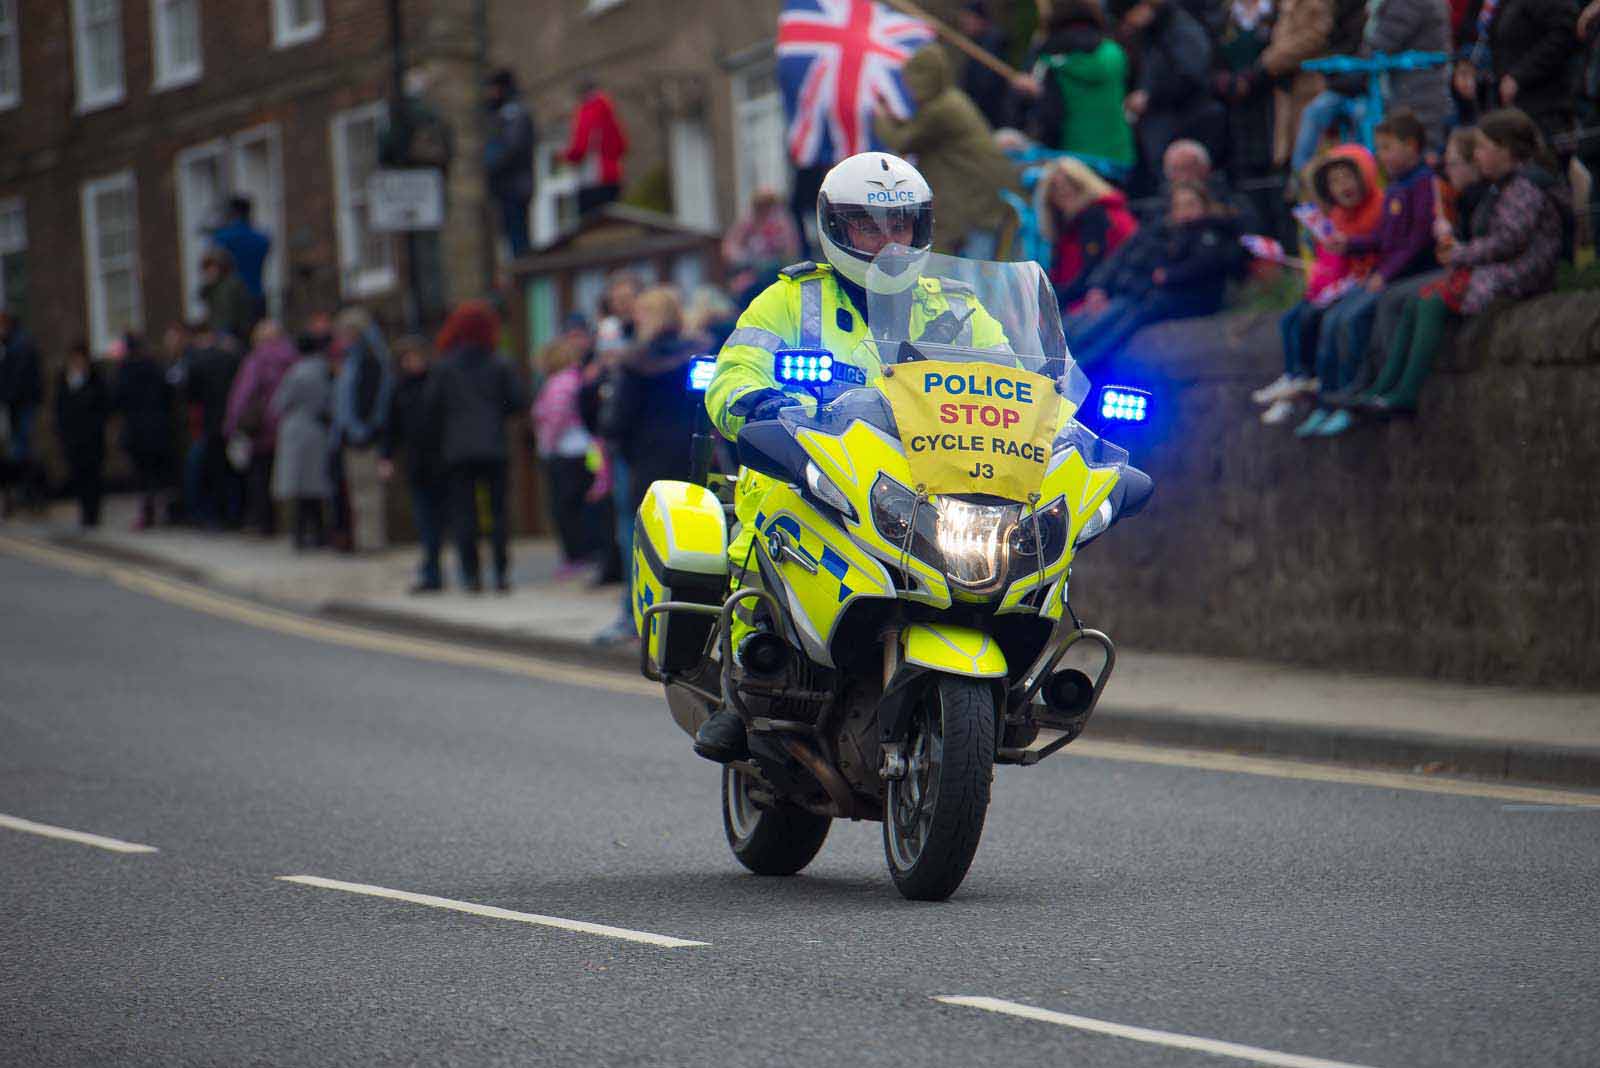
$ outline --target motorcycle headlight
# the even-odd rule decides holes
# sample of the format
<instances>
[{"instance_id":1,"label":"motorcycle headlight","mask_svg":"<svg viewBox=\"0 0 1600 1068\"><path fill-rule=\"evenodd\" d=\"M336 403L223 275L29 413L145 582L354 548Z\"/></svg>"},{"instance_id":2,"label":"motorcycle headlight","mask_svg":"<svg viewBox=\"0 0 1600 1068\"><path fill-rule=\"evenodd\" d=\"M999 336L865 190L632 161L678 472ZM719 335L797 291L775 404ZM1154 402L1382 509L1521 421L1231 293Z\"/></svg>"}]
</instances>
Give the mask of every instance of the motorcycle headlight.
<instances>
[{"instance_id":1,"label":"motorcycle headlight","mask_svg":"<svg viewBox=\"0 0 1600 1068\"><path fill-rule=\"evenodd\" d=\"M950 497L940 497L935 503L937 518L937 541L947 574L952 581L974 592L985 592L997 586L1004 576L1008 565L1012 531L1020 511L1019 506L978 504Z\"/></svg>"},{"instance_id":2,"label":"motorcycle headlight","mask_svg":"<svg viewBox=\"0 0 1600 1068\"><path fill-rule=\"evenodd\" d=\"M818 499L832 507L851 520L856 520L856 512L848 498L834 482L821 472L814 462L808 462L805 470L806 484L811 493Z\"/></svg>"},{"instance_id":3,"label":"motorcycle headlight","mask_svg":"<svg viewBox=\"0 0 1600 1068\"><path fill-rule=\"evenodd\" d=\"M1065 547L1067 526L1065 500L1059 497L1046 506L1040 506L1037 513L1022 516L1013 531L1011 539L1014 573L1023 574L1046 567L1059 557Z\"/></svg>"},{"instance_id":4,"label":"motorcycle headlight","mask_svg":"<svg viewBox=\"0 0 1600 1068\"><path fill-rule=\"evenodd\" d=\"M1108 498L1087 521L1075 540L1075 546L1081 546L1099 536L1109 527L1114 515L1114 509Z\"/></svg>"}]
</instances>

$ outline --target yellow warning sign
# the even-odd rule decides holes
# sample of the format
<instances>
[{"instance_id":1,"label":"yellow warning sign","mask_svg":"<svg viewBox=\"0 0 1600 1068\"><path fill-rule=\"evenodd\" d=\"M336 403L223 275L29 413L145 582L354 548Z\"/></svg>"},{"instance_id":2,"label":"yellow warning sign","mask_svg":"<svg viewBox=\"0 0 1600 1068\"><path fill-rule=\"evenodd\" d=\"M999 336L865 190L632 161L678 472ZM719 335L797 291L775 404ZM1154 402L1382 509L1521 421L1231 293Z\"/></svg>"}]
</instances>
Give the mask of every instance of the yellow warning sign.
<instances>
[{"instance_id":1,"label":"yellow warning sign","mask_svg":"<svg viewBox=\"0 0 1600 1068\"><path fill-rule=\"evenodd\" d=\"M1029 371L994 364L921 361L898 366L879 385L891 404L914 479L932 493L985 494L1023 502L1042 485L1061 403L1051 379Z\"/></svg>"}]
</instances>

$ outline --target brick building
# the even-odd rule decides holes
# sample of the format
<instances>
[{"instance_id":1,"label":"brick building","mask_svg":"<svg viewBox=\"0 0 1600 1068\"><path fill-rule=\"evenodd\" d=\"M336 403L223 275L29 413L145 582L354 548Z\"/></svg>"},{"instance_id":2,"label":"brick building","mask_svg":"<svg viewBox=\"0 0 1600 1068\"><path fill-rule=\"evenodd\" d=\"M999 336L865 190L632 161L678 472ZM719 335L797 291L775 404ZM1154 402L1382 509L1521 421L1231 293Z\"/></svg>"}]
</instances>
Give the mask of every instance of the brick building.
<instances>
[{"instance_id":1,"label":"brick building","mask_svg":"<svg viewBox=\"0 0 1600 1068\"><path fill-rule=\"evenodd\" d=\"M766 184L786 190L791 176L784 148L784 122L773 48L781 0L544 0L532 3L492 2L488 5L490 63L516 71L541 134L532 225L535 246L547 244L574 222L577 175L557 162L576 101L575 87L587 77L612 94L632 143L626 162L627 189L635 200L669 211L683 224L714 229L726 228L755 189ZM919 6L938 17L953 18L961 0L924 0Z\"/></svg>"},{"instance_id":2,"label":"brick building","mask_svg":"<svg viewBox=\"0 0 1600 1068\"><path fill-rule=\"evenodd\" d=\"M363 301L394 322L404 279L403 243L367 227L364 177L376 164L376 144L392 73L391 4L378 0L0 0L0 298L21 313L52 364L72 338L86 337L97 352L128 328L157 337L167 323L198 315L198 261L219 208L233 192L252 198L257 224L274 237L264 279L272 309L293 321L307 309ZM427 63L438 86L436 108L456 129L457 160L475 161L479 140L475 109L480 35L474 0L403 0L408 62ZM446 274L459 293L480 291L486 274L482 227L458 224L446 235ZM452 220L480 219L482 197L474 166L457 166L451 172Z\"/></svg>"}]
</instances>

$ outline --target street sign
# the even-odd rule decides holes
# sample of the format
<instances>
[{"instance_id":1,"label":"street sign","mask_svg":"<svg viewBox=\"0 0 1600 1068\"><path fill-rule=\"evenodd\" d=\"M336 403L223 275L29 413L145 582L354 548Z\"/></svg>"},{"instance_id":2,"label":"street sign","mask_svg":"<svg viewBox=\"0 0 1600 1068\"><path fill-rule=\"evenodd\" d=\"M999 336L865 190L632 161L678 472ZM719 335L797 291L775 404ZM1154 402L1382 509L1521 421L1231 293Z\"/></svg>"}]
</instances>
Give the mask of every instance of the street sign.
<instances>
[{"instance_id":1,"label":"street sign","mask_svg":"<svg viewBox=\"0 0 1600 1068\"><path fill-rule=\"evenodd\" d=\"M370 226L375 231L384 232L441 229L444 219L444 189L442 173L439 168L414 168L410 169L380 169L370 175L367 188Z\"/></svg>"}]
</instances>

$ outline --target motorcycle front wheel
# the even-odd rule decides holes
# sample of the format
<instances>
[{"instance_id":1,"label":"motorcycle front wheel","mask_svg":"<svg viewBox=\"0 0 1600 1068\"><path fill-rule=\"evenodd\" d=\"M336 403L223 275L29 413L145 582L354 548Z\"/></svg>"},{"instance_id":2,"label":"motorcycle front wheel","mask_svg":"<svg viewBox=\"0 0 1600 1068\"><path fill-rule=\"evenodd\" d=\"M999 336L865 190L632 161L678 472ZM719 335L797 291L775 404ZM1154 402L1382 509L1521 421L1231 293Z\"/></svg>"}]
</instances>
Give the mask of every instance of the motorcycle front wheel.
<instances>
[{"instance_id":1,"label":"motorcycle front wheel","mask_svg":"<svg viewBox=\"0 0 1600 1068\"><path fill-rule=\"evenodd\" d=\"M816 815L791 806L759 807L750 794L752 778L731 765L723 768L722 811L726 837L735 857L748 869L757 875L784 876L796 874L814 859L824 843L831 824L830 817Z\"/></svg>"},{"instance_id":2,"label":"motorcycle front wheel","mask_svg":"<svg viewBox=\"0 0 1600 1068\"><path fill-rule=\"evenodd\" d=\"M933 901L947 899L959 886L972 863L981 835L989 802L995 747L995 712L992 688L982 680L941 675L914 711L906 742L907 772L904 777L886 783L883 836L887 863L896 886L907 899Z\"/></svg>"}]
</instances>

